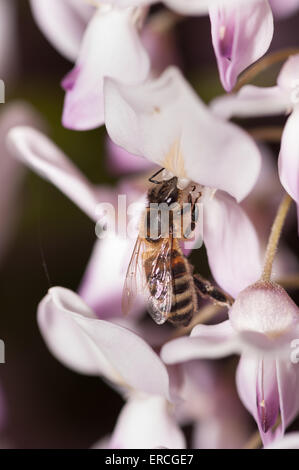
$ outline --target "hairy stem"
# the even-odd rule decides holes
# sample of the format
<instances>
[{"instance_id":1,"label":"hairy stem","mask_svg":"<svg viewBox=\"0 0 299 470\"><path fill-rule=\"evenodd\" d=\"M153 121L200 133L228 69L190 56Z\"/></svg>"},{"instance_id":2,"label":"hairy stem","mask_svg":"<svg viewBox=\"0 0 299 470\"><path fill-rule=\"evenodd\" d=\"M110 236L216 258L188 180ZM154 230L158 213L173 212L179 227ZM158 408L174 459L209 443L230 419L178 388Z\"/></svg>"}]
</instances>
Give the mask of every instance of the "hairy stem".
<instances>
[{"instance_id":1,"label":"hairy stem","mask_svg":"<svg viewBox=\"0 0 299 470\"><path fill-rule=\"evenodd\" d=\"M290 274L292 275L285 276L277 280L277 283L286 289L299 289L299 274Z\"/></svg>"},{"instance_id":2,"label":"hairy stem","mask_svg":"<svg viewBox=\"0 0 299 470\"><path fill-rule=\"evenodd\" d=\"M276 254L279 241L284 223L290 207L292 199L288 194L285 194L279 207L272 227L266 251L264 266L261 281L270 281L271 277L274 259Z\"/></svg>"},{"instance_id":3,"label":"hairy stem","mask_svg":"<svg viewBox=\"0 0 299 470\"><path fill-rule=\"evenodd\" d=\"M275 143L280 143L283 131L283 128L279 126L269 126L271 127L266 127L247 129L247 131L255 140L259 141Z\"/></svg>"},{"instance_id":4,"label":"hairy stem","mask_svg":"<svg viewBox=\"0 0 299 470\"><path fill-rule=\"evenodd\" d=\"M246 71L242 74L232 92L237 92L246 84L253 80L257 75L266 70L277 63L281 62L287 59L289 56L294 55L299 53L299 48L287 48L267 55L261 59Z\"/></svg>"}]
</instances>

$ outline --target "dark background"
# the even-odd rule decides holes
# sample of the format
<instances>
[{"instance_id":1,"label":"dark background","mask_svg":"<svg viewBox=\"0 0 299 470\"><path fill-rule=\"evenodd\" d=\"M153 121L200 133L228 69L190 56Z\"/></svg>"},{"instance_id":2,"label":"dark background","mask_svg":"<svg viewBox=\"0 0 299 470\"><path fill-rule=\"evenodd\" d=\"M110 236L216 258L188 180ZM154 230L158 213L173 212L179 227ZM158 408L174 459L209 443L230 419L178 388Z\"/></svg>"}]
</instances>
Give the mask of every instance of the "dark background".
<instances>
[{"instance_id":1,"label":"dark background","mask_svg":"<svg viewBox=\"0 0 299 470\"><path fill-rule=\"evenodd\" d=\"M45 346L38 330L36 320L36 307L47 291L49 284L43 268L41 252L45 258L52 286L61 285L75 290L79 284L95 240L94 227L87 217L54 188L28 171L18 202L21 214L7 254L0 267L0 336L6 343L6 364L0 366L0 382L3 388L7 405L7 424L2 436L14 448L87 448L100 438L111 432L122 404L122 399L99 379L81 376L68 370L52 357ZM114 184L117 180L105 168L106 155L104 144L104 128L90 132L73 132L65 129L60 125L63 97L59 82L72 66L55 51L35 25L27 0L17 0L18 14L19 70L13 85L7 84L7 102L17 98L28 101L42 114L48 123L49 135L72 159L93 182ZM208 18L187 19L176 27L177 45L182 55L184 71L205 101L222 92L220 86L210 38L210 27ZM277 24L272 49L299 45L299 15ZM289 243L295 247L297 242L294 226L287 236ZM267 78L274 83L275 75L272 70Z\"/></svg>"}]
</instances>

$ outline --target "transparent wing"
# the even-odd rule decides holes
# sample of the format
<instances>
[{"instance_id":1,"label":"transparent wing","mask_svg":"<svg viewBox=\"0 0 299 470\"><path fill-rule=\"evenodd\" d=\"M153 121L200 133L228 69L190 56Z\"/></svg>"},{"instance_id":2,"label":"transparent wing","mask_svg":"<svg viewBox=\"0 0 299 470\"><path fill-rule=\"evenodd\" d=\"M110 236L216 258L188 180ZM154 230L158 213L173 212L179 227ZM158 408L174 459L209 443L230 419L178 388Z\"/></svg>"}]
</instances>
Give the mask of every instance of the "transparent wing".
<instances>
[{"instance_id":1,"label":"transparent wing","mask_svg":"<svg viewBox=\"0 0 299 470\"><path fill-rule=\"evenodd\" d=\"M144 243L142 239L138 237L134 248L130 262L128 268L124 285L122 299L122 312L126 315L132 311L135 301L142 288L142 285L144 285L144 275L142 254L144 250Z\"/></svg>"},{"instance_id":2,"label":"transparent wing","mask_svg":"<svg viewBox=\"0 0 299 470\"><path fill-rule=\"evenodd\" d=\"M153 264L150 276L149 275L147 284L148 290L148 311L157 324L162 324L166 322L171 311L173 294L173 284L172 265L171 261L172 255L172 238L168 238L163 240L156 257L153 261Z\"/></svg>"}]
</instances>

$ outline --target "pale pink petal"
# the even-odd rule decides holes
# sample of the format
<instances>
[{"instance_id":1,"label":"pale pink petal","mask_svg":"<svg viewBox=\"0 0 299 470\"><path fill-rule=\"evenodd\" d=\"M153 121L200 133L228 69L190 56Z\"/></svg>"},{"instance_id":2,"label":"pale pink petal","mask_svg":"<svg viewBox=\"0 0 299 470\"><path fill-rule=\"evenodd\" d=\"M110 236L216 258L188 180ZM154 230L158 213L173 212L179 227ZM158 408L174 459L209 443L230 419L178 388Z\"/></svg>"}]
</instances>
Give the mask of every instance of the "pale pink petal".
<instances>
[{"instance_id":1,"label":"pale pink petal","mask_svg":"<svg viewBox=\"0 0 299 470\"><path fill-rule=\"evenodd\" d=\"M40 303L38 309L38 322L41 333L48 347L53 355L61 362L68 367L80 373L95 375L102 373L112 379L118 377L110 367L109 363L94 348L75 320L76 315L83 315L91 318L95 318L93 313L79 297L66 289L60 288L52 288L47 295Z\"/></svg>"},{"instance_id":2,"label":"pale pink petal","mask_svg":"<svg viewBox=\"0 0 299 470\"><path fill-rule=\"evenodd\" d=\"M299 108L296 108L289 118L285 127L281 143L281 147L278 164L279 164L279 172L280 180L284 188L297 203L299 203L299 143L298 139L299 119Z\"/></svg>"},{"instance_id":3,"label":"pale pink petal","mask_svg":"<svg viewBox=\"0 0 299 470\"><path fill-rule=\"evenodd\" d=\"M189 337L183 337L176 339L170 341L163 346L161 352L161 357L164 362L168 364L174 364L189 361L195 359L214 359L228 356L234 353L238 350L238 346L234 332L228 320L224 322L216 325L199 325L195 327Z\"/></svg>"},{"instance_id":4,"label":"pale pink petal","mask_svg":"<svg viewBox=\"0 0 299 470\"><path fill-rule=\"evenodd\" d=\"M200 184L227 191L239 200L243 199L251 189L257 179L260 168L260 154L253 140L239 128L214 116L197 96L177 69L171 67L157 80L149 81L142 85L133 87L124 86L111 79L105 79L105 120L108 132L114 142L131 153L142 156L166 168L178 177L186 177Z\"/></svg>"},{"instance_id":5,"label":"pale pink petal","mask_svg":"<svg viewBox=\"0 0 299 470\"><path fill-rule=\"evenodd\" d=\"M241 290L258 280L261 274L262 267L259 241L255 230L251 222L242 208L229 196L223 193L218 192L214 197L205 199L204 206L203 236L208 255L209 263L213 276L219 285L235 298Z\"/></svg>"},{"instance_id":6,"label":"pale pink petal","mask_svg":"<svg viewBox=\"0 0 299 470\"><path fill-rule=\"evenodd\" d=\"M290 331L294 331L298 324L299 315L299 311L298 307L282 287L272 282L259 282L250 286L241 292L229 311L229 315L233 328L239 332L250 332L259 333L273 339L273 343L282 339L283 341L283 336Z\"/></svg>"},{"instance_id":7,"label":"pale pink petal","mask_svg":"<svg viewBox=\"0 0 299 470\"><path fill-rule=\"evenodd\" d=\"M231 91L235 85L239 74L266 53L272 40L273 34L273 18L271 9L267 0L253 0L245 3L238 0L227 2L224 0L220 1L210 7L210 15L212 30L212 39L217 61L222 84L226 91Z\"/></svg>"},{"instance_id":8,"label":"pale pink petal","mask_svg":"<svg viewBox=\"0 0 299 470\"><path fill-rule=\"evenodd\" d=\"M299 433L297 432L292 432L287 434L281 439L275 440L274 442L269 445L268 445L263 449L299 449Z\"/></svg>"},{"instance_id":9,"label":"pale pink petal","mask_svg":"<svg viewBox=\"0 0 299 470\"><path fill-rule=\"evenodd\" d=\"M299 91L298 93L299 85L298 79L299 69L299 54L289 56L288 60L284 64L281 70L277 80L278 85L281 89L290 94L293 101L298 103L299 99Z\"/></svg>"},{"instance_id":10,"label":"pale pink petal","mask_svg":"<svg viewBox=\"0 0 299 470\"><path fill-rule=\"evenodd\" d=\"M82 209L86 214L94 220L97 220L96 207L99 201L98 192L86 179L61 150L44 135L35 129L28 127L15 127L9 133L7 139L7 143L12 154L43 177L51 182L57 187Z\"/></svg>"},{"instance_id":11,"label":"pale pink petal","mask_svg":"<svg viewBox=\"0 0 299 470\"><path fill-rule=\"evenodd\" d=\"M138 35L137 29L134 22L132 9L115 9L106 11L99 9L90 22L83 39L78 59L74 70L67 76L63 82L66 93L63 115L63 123L65 127L78 130L85 130L97 127L103 124L104 120L103 91L103 80L105 76L116 78L125 83L136 84L144 80L149 72L149 59Z\"/></svg>"},{"instance_id":12,"label":"pale pink petal","mask_svg":"<svg viewBox=\"0 0 299 470\"><path fill-rule=\"evenodd\" d=\"M244 405L257 422L264 445L270 443L274 438L282 432L279 429L274 433L271 428L275 425L279 411L279 397L276 372L276 364L275 359L260 359L256 356L247 356L243 355L238 366L236 378L238 391L240 397Z\"/></svg>"},{"instance_id":13,"label":"pale pink petal","mask_svg":"<svg viewBox=\"0 0 299 470\"><path fill-rule=\"evenodd\" d=\"M136 396L128 401L122 410L117 422L109 444L109 449L151 449L164 447L170 449L182 449L186 448L185 439L183 433L175 422L170 406L165 399L158 397L140 397Z\"/></svg>"},{"instance_id":14,"label":"pale pink petal","mask_svg":"<svg viewBox=\"0 0 299 470\"><path fill-rule=\"evenodd\" d=\"M279 413L279 396L276 372L276 360L268 358L259 361L257 375L256 392L257 414L259 425L264 433L268 432L276 423Z\"/></svg>"},{"instance_id":15,"label":"pale pink petal","mask_svg":"<svg viewBox=\"0 0 299 470\"><path fill-rule=\"evenodd\" d=\"M52 354L63 363L69 367L82 373L97 375L102 375L119 386L129 387L148 394L163 396L169 399L169 377L165 366L151 348L138 336L130 330L109 322L97 319L94 314L78 295L66 289L57 287L50 289L48 294L39 305L38 314L38 319L41 332ZM151 374L144 374L144 370L150 370Z\"/></svg>"},{"instance_id":16,"label":"pale pink petal","mask_svg":"<svg viewBox=\"0 0 299 470\"><path fill-rule=\"evenodd\" d=\"M85 29L94 10L86 1L78 0L30 0L32 11L36 22L51 44L64 56L71 61L75 61L79 52L81 42Z\"/></svg>"},{"instance_id":17,"label":"pale pink petal","mask_svg":"<svg viewBox=\"0 0 299 470\"><path fill-rule=\"evenodd\" d=\"M269 0L270 4L272 8L273 12L277 18L284 18L293 14L298 10L299 6L299 0Z\"/></svg>"},{"instance_id":18,"label":"pale pink petal","mask_svg":"<svg viewBox=\"0 0 299 470\"><path fill-rule=\"evenodd\" d=\"M233 117L246 118L273 115L285 114L290 107L291 101L288 93L284 92L279 86L269 87L258 87L250 85L245 86L236 94L223 95L213 100L210 105L211 110L217 115L225 119L229 119Z\"/></svg>"},{"instance_id":19,"label":"pale pink petal","mask_svg":"<svg viewBox=\"0 0 299 470\"><path fill-rule=\"evenodd\" d=\"M277 360L277 376L280 399L280 408L282 424L282 432L292 423L299 413L299 371L298 364L293 364L290 357L286 360ZM291 353L291 347L290 349L290 355Z\"/></svg>"}]
</instances>

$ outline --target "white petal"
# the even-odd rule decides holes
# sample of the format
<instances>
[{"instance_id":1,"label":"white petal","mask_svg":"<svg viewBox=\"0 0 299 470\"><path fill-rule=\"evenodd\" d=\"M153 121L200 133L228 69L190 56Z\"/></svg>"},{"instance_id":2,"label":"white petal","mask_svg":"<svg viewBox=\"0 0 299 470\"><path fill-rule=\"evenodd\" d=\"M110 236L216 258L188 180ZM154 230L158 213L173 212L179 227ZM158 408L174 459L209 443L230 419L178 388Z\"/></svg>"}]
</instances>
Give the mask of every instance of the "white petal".
<instances>
[{"instance_id":1,"label":"white petal","mask_svg":"<svg viewBox=\"0 0 299 470\"><path fill-rule=\"evenodd\" d=\"M299 143L298 139L299 121L299 108L297 107L290 116L287 122L282 136L281 147L278 164L279 164L279 172L280 180L284 188L297 203L299 203Z\"/></svg>"},{"instance_id":2,"label":"white petal","mask_svg":"<svg viewBox=\"0 0 299 470\"><path fill-rule=\"evenodd\" d=\"M220 286L234 297L242 290L259 279L262 269L260 249L258 237L253 225L242 208L229 196L223 193L218 193L212 198L208 198L204 203L203 239L207 250L210 268L215 279Z\"/></svg>"},{"instance_id":3,"label":"white petal","mask_svg":"<svg viewBox=\"0 0 299 470\"><path fill-rule=\"evenodd\" d=\"M243 118L256 117L260 116L285 114L290 106L290 96L278 87L278 86L265 88L248 85L242 88L237 94L229 94L218 97L211 102L210 107L215 114L223 118L228 119L235 117Z\"/></svg>"},{"instance_id":4,"label":"white petal","mask_svg":"<svg viewBox=\"0 0 299 470\"><path fill-rule=\"evenodd\" d=\"M69 367L82 373L102 375L118 385L132 388L150 394L169 397L169 380L167 370L159 358L149 346L138 336L130 330L109 322L97 319L94 314L81 299L78 295L66 289L57 287L52 288L40 304L38 312L39 325L43 336L51 352L62 362ZM144 370L150 370L151 374L145 374Z\"/></svg>"},{"instance_id":5,"label":"white petal","mask_svg":"<svg viewBox=\"0 0 299 470\"><path fill-rule=\"evenodd\" d=\"M116 426L112 435L109 447L111 449L152 449L157 448L180 449L184 449L186 445L184 436L174 419L170 405L164 398L155 397L134 397L125 405L118 419Z\"/></svg>"},{"instance_id":6,"label":"white petal","mask_svg":"<svg viewBox=\"0 0 299 470\"><path fill-rule=\"evenodd\" d=\"M96 211L96 207L99 201L97 191L85 178L60 149L55 145L44 135L35 129L28 127L14 127L8 134L7 139L8 147L12 154L44 178L50 181L72 200L90 217L94 220L97 220Z\"/></svg>"},{"instance_id":7,"label":"white petal","mask_svg":"<svg viewBox=\"0 0 299 470\"><path fill-rule=\"evenodd\" d=\"M242 355L241 359L238 366L236 378L238 391L240 397L244 405L257 422L263 443L266 445L272 441L277 435L281 435L281 429L277 429L274 433L272 430L273 424L264 433L263 428L267 422L264 419L269 419L269 424L276 419L279 409L279 399L277 387L277 382L275 366L275 359L268 358L264 363L261 370L262 361L256 356L252 356ZM263 420L259 410L264 407L268 412ZM263 389L263 396L260 395L261 386Z\"/></svg>"},{"instance_id":8,"label":"white petal","mask_svg":"<svg viewBox=\"0 0 299 470\"><path fill-rule=\"evenodd\" d=\"M95 14L88 27L84 36L76 66L63 82L66 93L63 116L63 124L70 129L84 130L93 128L103 124L104 120L103 95L103 80L105 76L114 78L128 84L136 84L142 81L147 77L149 70L149 59L140 39L133 18L133 11L129 9L115 9L111 10L100 10Z\"/></svg>"},{"instance_id":9,"label":"white petal","mask_svg":"<svg viewBox=\"0 0 299 470\"><path fill-rule=\"evenodd\" d=\"M210 6L210 17L212 29L212 39L219 70L221 81L226 91L231 91L236 84L238 76L242 72L265 54L269 48L273 35L273 17L271 9L267 0L252 0L245 3L238 0L233 0L229 2L226 0L220 0Z\"/></svg>"},{"instance_id":10,"label":"white petal","mask_svg":"<svg viewBox=\"0 0 299 470\"><path fill-rule=\"evenodd\" d=\"M291 432L287 434L281 439L276 440L272 443L266 446L264 449L299 449L299 433L297 432Z\"/></svg>"},{"instance_id":11,"label":"white petal","mask_svg":"<svg viewBox=\"0 0 299 470\"><path fill-rule=\"evenodd\" d=\"M93 10L86 1L78 0L30 0L32 10L35 20L40 28L47 38L60 53L68 59L72 61L76 60L78 54L84 31L92 14Z\"/></svg>"},{"instance_id":12,"label":"white petal","mask_svg":"<svg viewBox=\"0 0 299 470\"><path fill-rule=\"evenodd\" d=\"M299 67L299 54L297 54L289 57L284 64L282 68L278 77L277 82L280 88L290 95L293 102L298 102L298 89L299 85L298 81Z\"/></svg>"},{"instance_id":13,"label":"white petal","mask_svg":"<svg viewBox=\"0 0 299 470\"><path fill-rule=\"evenodd\" d=\"M237 341L229 321L226 321L217 325L197 325L192 331L191 335L188 337L184 337L172 340L164 345L161 351L161 356L163 361L168 364L174 364L189 361L195 359L214 359L228 356L234 353L238 348Z\"/></svg>"},{"instance_id":14,"label":"white petal","mask_svg":"<svg viewBox=\"0 0 299 470\"><path fill-rule=\"evenodd\" d=\"M251 189L257 179L260 168L260 154L253 140L239 128L214 116L195 94L178 70L174 67L166 70L160 78L135 87L124 86L110 79L105 79L105 118L107 129L113 141L131 153L142 156L166 168L176 176L188 178L200 184L227 191L239 200L243 199Z\"/></svg>"}]
</instances>

